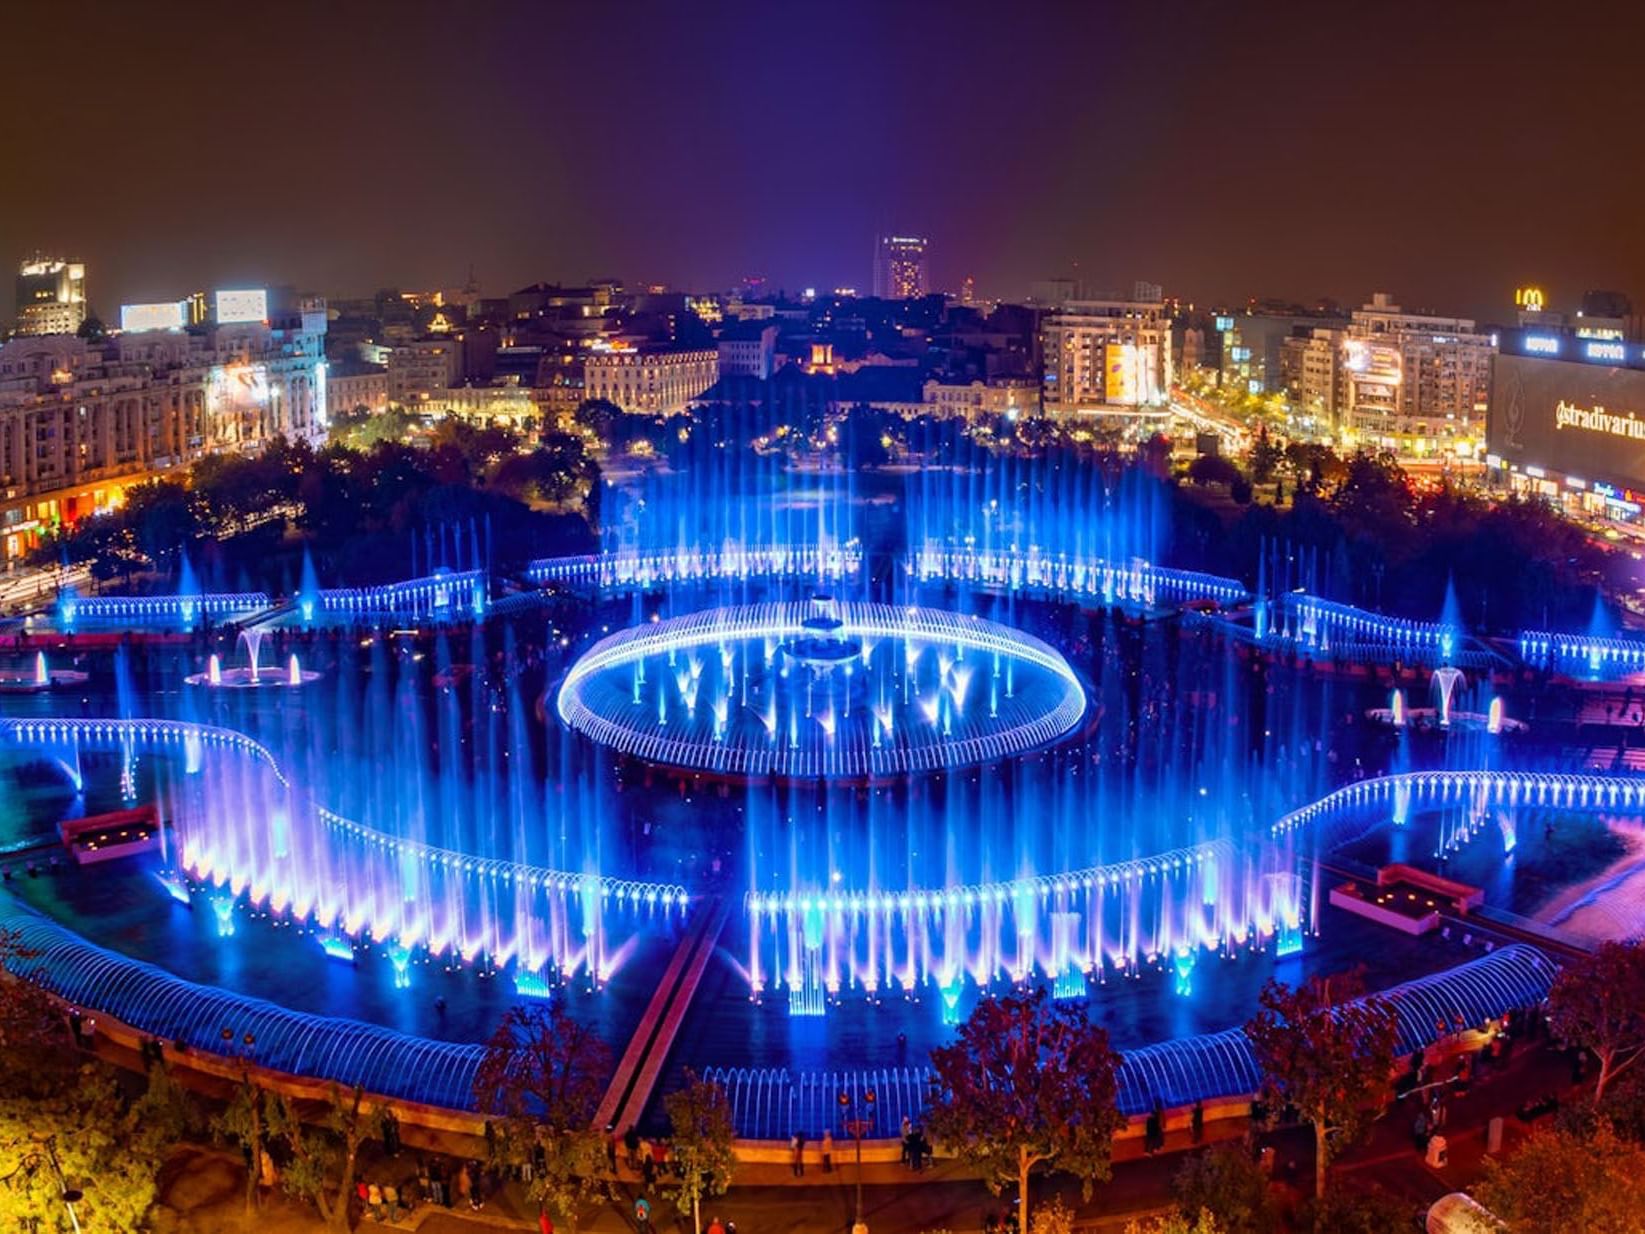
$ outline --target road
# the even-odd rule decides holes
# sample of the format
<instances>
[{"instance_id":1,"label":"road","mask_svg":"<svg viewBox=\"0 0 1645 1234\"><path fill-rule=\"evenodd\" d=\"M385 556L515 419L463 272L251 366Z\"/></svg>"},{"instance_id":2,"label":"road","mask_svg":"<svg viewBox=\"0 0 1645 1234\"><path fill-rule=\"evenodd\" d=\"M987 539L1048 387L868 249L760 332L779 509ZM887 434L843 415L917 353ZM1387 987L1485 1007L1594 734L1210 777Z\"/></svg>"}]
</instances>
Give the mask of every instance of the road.
<instances>
[{"instance_id":1,"label":"road","mask_svg":"<svg viewBox=\"0 0 1645 1234\"><path fill-rule=\"evenodd\" d=\"M71 586L82 591L89 590L91 582L89 570L85 565L68 568L55 566L21 569L0 574L0 613L11 613L41 607L50 602L60 589Z\"/></svg>"}]
</instances>

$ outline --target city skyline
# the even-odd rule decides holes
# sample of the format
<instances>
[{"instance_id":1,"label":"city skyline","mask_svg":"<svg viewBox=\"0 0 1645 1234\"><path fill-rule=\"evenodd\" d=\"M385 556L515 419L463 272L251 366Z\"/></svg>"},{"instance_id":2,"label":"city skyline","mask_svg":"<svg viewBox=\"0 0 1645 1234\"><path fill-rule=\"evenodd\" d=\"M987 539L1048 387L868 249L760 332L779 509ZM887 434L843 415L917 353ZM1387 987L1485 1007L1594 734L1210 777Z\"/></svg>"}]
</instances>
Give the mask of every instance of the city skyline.
<instances>
[{"instance_id":1,"label":"city skyline","mask_svg":"<svg viewBox=\"0 0 1645 1234\"><path fill-rule=\"evenodd\" d=\"M1626 212L1644 173L1622 158L1642 90L1626 62L1635 12L1577 24L1537 9L1486 20L1474 13L1381 8L1374 23L1350 12L1190 10L1180 21L1113 9L1042 7L1039 20L996 26L984 6L948 6L939 24L918 7L836 7L828 22L722 4L709 22L642 5L620 40L585 13L541 9L463 17L424 7L327 9L299 4L244 32L199 19L203 9L101 10L76 34L77 90L57 118L58 164L97 157L79 192L10 195L0 206L8 264L39 250L86 262L91 306L108 322L120 303L167 299L203 286L291 284L333 294L462 283L471 267L489 295L534 282L608 276L708 290L762 274L771 288L870 286L874 236L900 230L930 237L932 286L955 291L971 275L982 297L1022 298L1032 280L1071 275L1100 290L1147 279L1198 303L1331 298L1349 307L1386 288L1404 302L1487 319L1520 283L1536 282L1562 303L1592 288L1645 289L1645 248ZM45 56L20 64L0 131L22 150L57 70ZM126 53L136 36L168 45L191 73L158 78ZM46 8L17 14L20 45L40 45L52 29Z\"/></svg>"}]
</instances>

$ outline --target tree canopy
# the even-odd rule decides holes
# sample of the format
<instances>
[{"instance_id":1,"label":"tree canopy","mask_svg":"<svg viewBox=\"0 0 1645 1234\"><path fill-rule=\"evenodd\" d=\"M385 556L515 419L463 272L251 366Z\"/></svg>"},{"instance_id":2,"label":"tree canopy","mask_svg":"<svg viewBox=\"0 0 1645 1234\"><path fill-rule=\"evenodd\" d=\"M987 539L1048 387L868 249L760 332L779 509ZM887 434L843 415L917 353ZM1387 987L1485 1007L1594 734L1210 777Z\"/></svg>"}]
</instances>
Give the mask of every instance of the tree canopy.
<instances>
[{"instance_id":1,"label":"tree canopy","mask_svg":"<svg viewBox=\"0 0 1645 1234\"><path fill-rule=\"evenodd\" d=\"M1645 946L1638 942L1609 941L1567 963L1556 977L1549 996L1548 1011L1550 1024L1555 1034L1567 1042L1592 1051L1599 1060L1600 1068L1594 1099L1602 1103L1611 1080L1645 1056Z\"/></svg>"},{"instance_id":2,"label":"tree canopy","mask_svg":"<svg viewBox=\"0 0 1645 1234\"><path fill-rule=\"evenodd\" d=\"M1478 1200L1517 1234L1564 1234L1578 1230L1586 1234L1642 1234L1645 1230L1645 1208L1638 1199L1639 1180L1645 1177L1645 1149L1619 1137L1603 1119L1585 1136L1557 1126L1539 1126L1505 1159L1486 1157L1484 1178L1475 1190Z\"/></svg>"},{"instance_id":3,"label":"tree canopy","mask_svg":"<svg viewBox=\"0 0 1645 1234\"><path fill-rule=\"evenodd\" d=\"M1262 1095L1274 1117L1288 1105L1315 1128L1315 1195L1325 1196L1326 1173L1335 1138L1338 1146L1355 1139L1387 1099L1397 1040L1397 1019L1391 1004L1377 998L1357 998L1363 991L1362 977L1358 972L1314 977L1296 989L1270 978L1260 996L1260 1011L1244 1026L1263 1078Z\"/></svg>"},{"instance_id":4,"label":"tree canopy","mask_svg":"<svg viewBox=\"0 0 1645 1234\"><path fill-rule=\"evenodd\" d=\"M1106 1031L1089 1020L1084 1002L1053 1002L1043 987L1030 992L982 999L959 1029L956 1042L932 1051L933 1090L926 1120L935 1142L980 1172L994 1192L1013 1182L1019 1191L1019 1222L1030 1222L1029 1177L1039 1164L1078 1176L1089 1196L1092 1184L1109 1178L1112 1138L1124 1121L1115 1104L1118 1057L1110 1047Z\"/></svg>"},{"instance_id":5,"label":"tree canopy","mask_svg":"<svg viewBox=\"0 0 1645 1234\"><path fill-rule=\"evenodd\" d=\"M603 1139L591 1123L612 1069L611 1051L593 1029L570 1016L560 999L510 1008L496 1028L475 1075L475 1097L480 1111L498 1119L497 1154L510 1164L534 1163L528 1194L574 1228L583 1207L606 1194L602 1175Z\"/></svg>"},{"instance_id":6,"label":"tree canopy","mask_svg":"<svg viewBox=\"0 0 1645 1234\"><path fill-rule=\"evenodd\" d=\"M722 1085L702 1078L687 1069L684 1085L665 1096L664 1105L670 1125L670 1160L675 1173L669 1193L680 1213L691 1215L700 1230L700 1201L726 1193L735 1171L734 1132L729 1101Z\"/></svg>"}]
</instances>

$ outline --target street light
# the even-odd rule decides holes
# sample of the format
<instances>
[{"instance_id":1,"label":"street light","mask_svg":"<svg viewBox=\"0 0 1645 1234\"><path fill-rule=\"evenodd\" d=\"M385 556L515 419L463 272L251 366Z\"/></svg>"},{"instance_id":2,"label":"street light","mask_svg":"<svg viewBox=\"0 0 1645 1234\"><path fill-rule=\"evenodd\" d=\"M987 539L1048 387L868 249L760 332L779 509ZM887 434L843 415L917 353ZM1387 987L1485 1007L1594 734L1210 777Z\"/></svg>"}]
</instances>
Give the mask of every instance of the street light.
<instances>
[{"instance_id":1,"label":"street light","mask_svg":"<svg viewBox=\"0 0 1645 1234\"><path fill-rule=\"evenodd\" d=\"M862 1094L862 1116L853 1117L854 1100L851 1094L843 1089L839 1094L838 1101L844 1118L843 1127L856 1143L856 1215L852 1234L866 1234L867 1227L863 1221L862 1188L863 1173L862 1150L863 1140L872 1129L876 1097L875 1091L871 1087Z\"/></svg>"},{"instance_id":2,"label":"street light","mask_svg":"<svg viewBox=\"0 0 1645 1234\"><path fill-rule=\"evenodd\" d=\"M80 1234L81 1230L75 1205L83 1199L83 1190L69 1187L55 1153L55 1143L53 1138L48 1138L45 1143L48 1158L59 1183L60 1195L66 1207L74 1234Z\"/></svg>"}]
</instances>

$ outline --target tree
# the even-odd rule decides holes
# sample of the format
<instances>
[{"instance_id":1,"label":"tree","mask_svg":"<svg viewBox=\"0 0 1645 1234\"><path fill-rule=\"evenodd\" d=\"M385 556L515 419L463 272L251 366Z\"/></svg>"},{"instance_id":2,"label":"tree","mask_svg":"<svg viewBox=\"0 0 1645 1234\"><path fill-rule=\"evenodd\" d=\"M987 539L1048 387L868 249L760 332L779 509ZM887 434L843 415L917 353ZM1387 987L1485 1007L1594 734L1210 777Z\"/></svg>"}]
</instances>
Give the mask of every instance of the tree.
<instances>
[{"instance_id":1,"label":"tree","mask_svg":"<svg viewBox=\"0 0 1645 1234\"><path fill-rule=\"evenodd\" d=\"M203 1130L204 1120L196 1100L175 1078L162 1060L149 1065L145 1093L132 1105L128 1118L132 1128L134 1149L155 1161L163 1160L173 1146Z\"/></svg>"},{"instance_id":2,"label":"tree","mask_svg":"<svg viewBox=\"0 0 1645 1234\"><path fill-rule=\"evenodd\" d=\"M1217 454L1204 454L1195 458L1188 467L1187 475L1192 482L1199 485L1214 484L1223 484L1231 486L1245 479L1238 467L1231 461Z\"/></svg>"},{"instance_id":3,"label":"tree","mask_svg":"<svg viewBox=\"0 0 1645 1234\"><path fill-rule=\"evenodd\" d=\"M252 1078L249 1068L243 1068L240 1081L225 1108L212 1122L212 1130L217 1139L240 1147L246 1162L244 1208L248 1216L255 1212L258 1202L258 1182L261 1159L266 1143L271 1099Z\"/></svg>"},{"instance_id":4,"label":"tree","mask_svg":"<svg viewBox=\"0 0 1645 1234\"><path fill-rule=\"evenodd\" d=\"M667 1095L663 1103L670 1123L670 1158L678 1176L670 1194L681 1214L691 1214L694 1226L701 1233L700 1202L702 1198L723 1195L728 1188L736 1166L730 1105L723 1087L718 1082L703 1080L687 1068L684 1086Z\"/></svg>"},{"instance_id":5,"label":"tree","mask_svg":"<svg viewBox=\"0 0 1645 1234\"><path fill-rule=\"evenodd\" d=\"M1349 1001L1363 991L1362 976L1358 972L1313 978L1296 990L1271 978L1260 995L1261 1011L1244 1026L1263 1077L1262 1095L1274 1115L1289 1104L1312 1126L1315 1134L1315 1196L1324 1197L1333 1134L1346 1143L1355 1139L1386 1096L1397 1042L1397 1019L1392 1005L1376 997Z\"/></svg>"},{"instance_id":6,"label":"tree","mask_svg":"<svg viewBox=\"0 0 1645 1234\"><path fill-rule=\"evenodd\" d=\"M1229 1234L1230 1229L1211 1211L1202 1209L1192 1219L1177 1212L1143 1221L1129 1221L1125 1228L1125 1234Z\"/></svg>"},{"instance_id":7,"label":"tree","mask_svg":"<svg viewBox=\"0 0 1645 1234\"><path fill-rule=\"evenodd\" d=\"M1053 1196L1049 1202L1036 1207L1033 1218L1031 1234L1074 1234L1074 1213L1060 1196Z\"/></svg>"},{"instance_id":8,"label":"tree","mask_svg":"<svg viewBox=\"0 0 1645 1234\"><path fill-rule=\"evenodd\" d=\"M0 1093L23 1098L49 1096L72 1086L79 1075L78 1060L63 1011L45 988L32 978L31 963L39 954L23 944L19 932L0 929Z\"/></svg>"},{"instance_id":9,"label":"tree","mask_svg":"<svg viewBox=\"0 0 1645 1234\"><path fill-rule=\"evenodd\" d=\"M1339 1188L1313 1205L1312 1226L1320 1234L1385 1234L1389 1231L1419 1228L1412 1205L1375 1186Z\"/></svg>"},{"instance_id":10,"label":"tree","mask_svg":"<svg viewBox=\"0 0 1645 1234\"><path fill-rule=\"evenodd\" d=\"M932 1051L933 1089L927 1120L934 1139L980 1172L994 1193L1014 1181L1019 1191L1019 1223L1031 1229L1029 1179L1034 1166L1043 1164L1079 1176L1088 1198L1093 1183L1109 1178L1112 1138L1124 1121L1116 1107L1117 1056L1110 1048L1106 1031L1090 1022L1083 1004L1052 1001L1043 987L1030 993L983 999L959 1028L956 1042Z\"/></svg>"},{"instance_id":11,"label":"tree","mask_svg":"<svg viewBox=\"0 0 1645 1234\"><path fill-rule=\"evenodd\" d=\"M154 1142L141 1138L131 1113L124 1110L120 1091L111 1071L100 1064L86 1063L72 1084L47 1095L25 1095L9 1089L0 1092L0 1225L7 1229L69 1229L67 1204L73 1202L75 1219L84 1230L140 1230L155 1199L158 1158L150 1150Z\"/></svg>"},{"instance_id":12,"label":"tree","mask_svg":"<svg viewBox=\"0 0 1645 1234\"><path fill-rule=\"evenodd\" d=\"M613 1065L609 1049L592 1029L572 1018L558 998L549 1003L513 1007L503 1016L476 1071L475 1094L479 1110L502 1120L497 1153L512 1164L534 1163L528 1196L555 1211L574 1231L581 1209L608 1194L601 1172L604 1142L591 1123Z\"/></svg>"},{"instance_id":13,"label":"tree","mask_svg":"<svg viewBox=\"0 0 1645 1234\"><path fill-rule=\"evenodd\" d=\"M1645 1054L1645 944L1608 942L1567 964L1556 977L1549 995L1548 1011L1550 1024L1555 1034L1567 1043L1593 1051L1601 1067L1594 1096L1596 1104L1603 1102L1608 1084Z\"/></svg>"},{"instance_id":14,"label":"tree","mask_svg":"<svg viewBox=\"0 0 1645 1234\"><path fill-rule=\"evenodd\" d=\"M1227 1144L1187 1157L1173 1181L1173 1189L1180 1211L1185 1218L1205 1210L1216 1213L1229 1234L1270 1234L1277 1226L1279 1215L1270 1190L1268 1176L1243 1145Z\"/></svg>"},{"instance_id":15,"label":"tree","mask_svg":"<svg viewBox=\"0 0 1645 1234\"><path fill-rule=\"evenodd\" d=\"M616 426L623 421L625 414L619 406L605 399L586 399L573 412L573 422L583 428L598 442L610 444Z\"/></svg>"},{"instance_id":16,"label":"tree","mask_svg":"<svg viewBox=\"0 0 1645 1234\"><path fill-rule=\"evenodd\" d=\"M288 1098L282 1094L270 1104L268 1130L270 1139L283 1139L291 1155L282 1177L285 1191L314 1205L324 1222L335 1229L347 1230L350 1199L354 1191L358 1152L373 1126L369 1107L363 1107L363 1090L357 1084L347 1099L334 1083L328 1092L328 1109L320 1126L306 1127L296 1114ZM254 1174L260 1167L260 1161L253 1161Z\"/></svg>"},{"instance_id":17,"label":"tree","mask_svg":"<svg viewBox=\"0 0 1645 1234\"><path fill-rule=\"evenodd\" d=\"M1604 1120L1600 1120L1588 1137L1557 1127L1536 1127L1513 1154L1504 1160L1487 1157L1484 1164L1485 1176L1476 1189L1476 1199L1518 1234L1560 1234L1579 1230L1586 1234L1641 1234L1645 1229L1645 1212L1637 1198L1638 1179L1645 1176L1645 1149L1620 1139Z\"/></svg>"},{"instance_id":18,"label":"tree","mask_svg":"<svg viewBox=\"0 0 1645 1234\"><path fill-rule=\"evenodd\" d=\"M1265 483L1272 479L1275 471L1284 458L1284 451L1272 442L1265 425L1259 428L1257 438L1250 452L1249 463L1252 479L1258 483Z\"/></svg>"}]
</instances>

